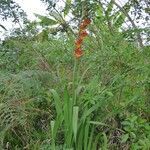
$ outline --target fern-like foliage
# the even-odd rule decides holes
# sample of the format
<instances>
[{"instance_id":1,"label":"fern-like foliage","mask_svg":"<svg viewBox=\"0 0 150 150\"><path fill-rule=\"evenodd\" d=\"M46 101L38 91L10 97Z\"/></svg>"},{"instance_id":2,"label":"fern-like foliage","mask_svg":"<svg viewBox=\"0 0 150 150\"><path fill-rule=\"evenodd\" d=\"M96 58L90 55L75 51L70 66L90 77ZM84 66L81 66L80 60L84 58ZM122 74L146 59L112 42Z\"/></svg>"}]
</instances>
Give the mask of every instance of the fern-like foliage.
<instances>
[{"instance_id":1,"label":"fern-like foliage","mask_svg":"<svg viewBox=\"0 0 150 150\"><path fill-rule=\"evenodd\" d=\"M24 145L26 145L29 139L30 140L27 136L31 134L38 128L39 131L46 130L46 125L41 122L43 121L47 121L51 118L50 103L48 103L46 95L46 89L48 89L48 83L53 82L51 74L48 72L32 70L28 71L23 71L17 74L8 74L0 73L0 134L1 146L5 143L9 142L11 141L8 136L10 134L14 134L14 138L15 136L18 141Z\"/></svg>"}]
</instances>

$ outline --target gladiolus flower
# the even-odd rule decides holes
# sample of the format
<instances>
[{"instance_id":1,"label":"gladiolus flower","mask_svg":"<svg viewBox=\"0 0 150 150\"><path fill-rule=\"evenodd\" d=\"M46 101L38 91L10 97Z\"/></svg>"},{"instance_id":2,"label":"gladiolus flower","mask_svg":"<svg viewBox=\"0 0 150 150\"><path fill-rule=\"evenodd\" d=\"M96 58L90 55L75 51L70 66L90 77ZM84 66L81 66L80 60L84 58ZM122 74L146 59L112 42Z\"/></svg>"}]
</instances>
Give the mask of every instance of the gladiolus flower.
<instances>
[{"instance_id":1,"label":"gladiolus flower","mask_svg":"<svg viewBox=\"0 0 150 150\"><path fill-rule=\"evenodd\" d=\"M89 25L91 22L92 21L88 18L86 19L84 19L82 23L85 25Z\"/></svg>"},{"instance_id":2,"label":"gladiolus flower","mask_svg":"<svg viewBox=\"0 0 150 150\"><path fill-rule=\"evenodd\" d=\"M86 29L87 25L88 24L85 24L81 23L80 26L80 30L82 30Z\"/></svg>"},{"instance_id":3,"label":"gladiolus flower","mask_svg":"<svg viewBox=\"0 0 150 150\"><path fill-rule=\"evenodd\" d=\"M82 30L86 29L86 28L91 22L91 20L87 18L88 19L84 19L81 23L80 26L80 30Z\"/></svg>"},{"instance_id":4,"label":"gladiolus flower","mask_svg":"<svg viewBox=\"0 0 150 150\"><path fill-rule=\"evenodd\" d=\"M76 48L80 48L83 41L84 40L80 38L75 41Z\"/></svg>"},{"instance_id":5,"label":"gladiolus flower","mask_svg":"<svg viewBox=\"0 0 150 150\"><path fill-rule=\"evenodd\" d=\"M83 52L81 48L77 48L76 50L75 48L75 56L76 58L80 58L83 54Z\"/></svg>"},{"instance_id":6,"label":"gladiolus flower","mask_svg":"<svg viewBox=\"0 0 150 150\"><path fill-rule=\"evenodd\" d=\"M81 31L79 34L80 38L82 39L88 35L87 31Z\"/></svg>"},{"instance_id":7,"label":"gladiolus flower","mask_svg":"<svg viewBox=\"0 0 150 150\"><path fill-rule=\"evenodd\" d=\"M87 27L91 22L92 21L88 18L86 19L84 19L81 23L79 27L79 36L78 34L79 38L75 41L75 44L76 48L74 52L76 58L80 58L83 54L83 52L81 48L82 43L84 38L88 35L87 31L85 30Z\"/></svg>"}]
</instances>

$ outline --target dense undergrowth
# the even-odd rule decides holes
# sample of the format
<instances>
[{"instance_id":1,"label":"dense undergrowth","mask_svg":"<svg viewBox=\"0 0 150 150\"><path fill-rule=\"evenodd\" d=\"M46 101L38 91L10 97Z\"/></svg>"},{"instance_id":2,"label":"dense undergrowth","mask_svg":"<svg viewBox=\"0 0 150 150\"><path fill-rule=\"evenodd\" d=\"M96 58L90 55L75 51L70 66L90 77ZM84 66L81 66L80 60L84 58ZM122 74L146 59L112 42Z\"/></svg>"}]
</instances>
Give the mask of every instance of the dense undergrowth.
<instances>
[{"instance_id":1,"label":"dense undergrowth","mask_svg":"<svg viewBox=\"0 0 150 150\"><path fill-rule=\"evenodd\" d=\"M150 47L142 44L137 45L137 41L141 38L138 29L134 31L126 31L120 30L125 20L127 13L128 19L132 22L128 13L132 5L128 2L115 13L113 5L114 1L110 1L107 11L102 10L100 2L94 1L91 5L89 0L92 23L88 27L88 32L84 31L87 36L82 44L83 52L80 48L75 51L83 57L75 59L74 54L74 49L80 47L75 47L75 42L81 34L79 29L79 35L76 34L78 28L73 28L76 22L69 26L63 17L66 12L63 14L51 14L53 19L36 14L41 20L39 24L26 22L26 29L16 29L17 34L12 32L11 36L6 38L0 45L0 149L13 150L108 150L150 150L150 144L150 58ZM77 10L72 11L74 17L81 21L77 14L81 11L80 3L77 3ZM35 29L41 23L44 30L39 33ZM67 4L65 10L69 12L68 8L71 8L71 1L66 1ZM55 24L59 24L61 28L50 28ZM52 29L57 29L59 31L51 32Z\"/></svg>"},{"instance_id":2,"label":"dense undergrowth","mask_svg":"<svg viewBox=\"0 0 150 150\"><path fill-rule=\"evenodd\" d=\"M52 36L48 41L40 42L31 41L27 39L12 39L1 46L1 54L0 65L1 69L0 74L0 135L1 149L30 149L35 150L40 149L44 150L51 149L74 149L78 150L115 149L135 149L148 150L150 147L150 112L149 108L150 104L149 97L150 87L149 74L150 76L149 59L150 55L148 51L148 47L141 51L132 43L127 42L120 33L111 34L106 32L101 31L96 37L91 35L85 40L84 47L85 51L83 57L77 61L76 79L73 84L73 71L74 67L73 48L73 38L55 38ZM76 101L74 104L74 93L73 89L75 90L76 97Z\"/></svg>"}]
</instances>

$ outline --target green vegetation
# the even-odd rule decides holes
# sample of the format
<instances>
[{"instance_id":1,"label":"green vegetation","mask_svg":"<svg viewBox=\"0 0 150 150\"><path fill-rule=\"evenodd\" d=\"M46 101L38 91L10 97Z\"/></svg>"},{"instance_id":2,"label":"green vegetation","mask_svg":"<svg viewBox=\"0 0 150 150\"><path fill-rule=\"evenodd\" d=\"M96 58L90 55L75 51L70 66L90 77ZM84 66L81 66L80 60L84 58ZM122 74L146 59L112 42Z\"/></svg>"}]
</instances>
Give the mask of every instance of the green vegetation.
<instances>
[{"instance_id":1,"label":"green vegetation","mask_svg":"<svg viewBox=\"0 0 150 150\"><path fill-rule=\"evenodd\" d=\"M115 12L113 8L117 5L113 0L106 5L97 1L86 2L66 0L64 11L55 13L50 16L35 15L41 20L38 22L30 22L26 20L22 28L14 30L3 42L0 46L0 149L21 150L25 149L30 150L128 150L150 150L150 144L150 58L150 46L148 45L149 39L149 28L146 27L142 29L132 27L131 29L124 31L122 27L127 18L131 21L128 17L129 11L134 8L133 1L129 1ZM79 22L88 15L92 21L87 29L89 34L84 41L82 48L84 52L82 57L77 60L74 56L75 41L77 37ZM74 20L72 24L64 19L71 10ZM42 1L48 3L49 9L57 9L51 1ZM142 39L141 33L145 33L146 37L144 46ZM38 31L39 25L44 30ZM88 8L86 13L85 8ZM54 23L57 26L53 27Z\"/></svg>"}]
</instances>

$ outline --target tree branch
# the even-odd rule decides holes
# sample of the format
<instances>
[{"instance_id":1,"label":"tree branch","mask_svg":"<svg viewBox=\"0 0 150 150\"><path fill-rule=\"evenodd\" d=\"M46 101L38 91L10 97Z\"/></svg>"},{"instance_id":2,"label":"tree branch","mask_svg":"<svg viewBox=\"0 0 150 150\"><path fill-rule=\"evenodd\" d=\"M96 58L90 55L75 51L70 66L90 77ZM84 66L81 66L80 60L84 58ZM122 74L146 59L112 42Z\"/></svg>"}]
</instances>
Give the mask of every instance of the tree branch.
<instances>
[{"instance_id":1,"label":"tree branch","mask_svg":"<svg viewBox=\"0 0 150 150\"><path fill-rule=\"evenodd\" d=\"M134 29L138 29L137 28L134 22L130 16L119 4L114 1L116 0L113 0L113 3L125 14L131 23ZM140 48L143 48L144 47L141 35L139 34L141 33L136 33L138 43L139 43Z\"/></svg>"}]
</instances>

